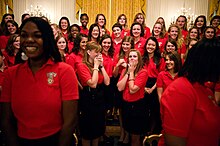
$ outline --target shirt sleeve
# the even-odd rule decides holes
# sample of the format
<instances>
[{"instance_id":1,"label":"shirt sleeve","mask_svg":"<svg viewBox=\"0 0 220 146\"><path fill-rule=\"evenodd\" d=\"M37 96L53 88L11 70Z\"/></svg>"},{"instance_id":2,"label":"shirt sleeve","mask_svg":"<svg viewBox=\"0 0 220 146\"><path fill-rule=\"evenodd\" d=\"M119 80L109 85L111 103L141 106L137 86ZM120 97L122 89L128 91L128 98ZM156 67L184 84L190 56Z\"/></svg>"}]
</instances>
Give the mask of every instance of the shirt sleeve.
<instances>
[{"instance_id":1,"label":"shirt sleeve","mask_svg":"<svg viewBox=\"0 0 220 146\"><path fill-rule=\"evenodd\" d=\"M11 91L12 87L11 89L12 85L12 80L10 76L10 71L8 71L11 69L9 69L7 70L6 70L4 74L5 76L3 81L2 92L1 96L0 97L0 102L11 102Z\"/></svg>"},{"instance_id":2,"label":"shirt sleeve","mask_svg":"<svg viewBox=\"0 0 220 146\"><path fill-rule=\"evenodd\" d=\"M157 87L162 88L163 86L163 76L161 71L158 75L156 85Z\"/></svg>"},{"instance_id":3,"label":"shirt sleeve","mask_svg":"<svg viewBox=\"0 0 220 146\"><path fill-rule=\"evenodd\" d=\"M85 64L81 63L77 65L78 67L77 75L78 75L80 82L82 85L87 85L87 81L92 78L92 76L88 68Z\"/></svg>"},{"instance_id":4,"label":"shirt sleeve","mask_svg":"<svg viewBox=\"0 0 220 146\"><path fill-rule=\"evenodd\" d=\"M192 89L193 87L189 84L191 83L186 84L181 80L176 80L178 81L173 84L169 84L171 85L166 89L161 98L161 116L163 123L162 125L165 132L166 133L177 136L182 137L187 137L188 134L190 129L191 121L193 118L194 112L196 105L195 93L193 93Z\"/></svg>"},{"instance_id":5,"label":"shirt sleeve","mask_svg":"<svg viewBox=\"0 0 220 146\"><path fill-rule=\"evenodd\" d=\"M78 84L76 76L74 71L72 67L68 65L68 67L66 64L66 67L62 69L61 67L60 80L60 84L61 96L62 100L74 100L79 99L78 88Z\"/></svg>"},{"instance_id":6,"label":"shirt sleeve","mask_svg":"<svg viewBox=\"0 0 220 146\"><path fill-rule=\"evenodd\" d=\"M148 75L146 70L144 69L142 69L142 70L137 76L134 83L135 85L141 88L142 87L144 87L147 81Z\"/></svg>"}]
</instances>

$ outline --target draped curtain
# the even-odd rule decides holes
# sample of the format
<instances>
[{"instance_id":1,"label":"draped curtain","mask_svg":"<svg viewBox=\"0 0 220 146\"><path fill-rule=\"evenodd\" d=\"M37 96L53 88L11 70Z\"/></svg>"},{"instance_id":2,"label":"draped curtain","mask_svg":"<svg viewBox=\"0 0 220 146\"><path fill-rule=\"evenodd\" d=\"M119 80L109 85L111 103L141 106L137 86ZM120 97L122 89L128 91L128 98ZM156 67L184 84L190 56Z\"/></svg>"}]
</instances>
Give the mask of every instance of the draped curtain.
<instances>
[{"instance_id":1,"label":"draped curtain","mask_svg":"<svg viewBox=\"0 0 220 146\"><path fill-rule=\"evenodd\" d=\"M0 16L3 16L6 12L6 5L8 5L8 7L9 13L13 13L13 0L1 0L0 3Z\"/></svg>"},{"instance_id":2,"label":"draped curtain","mask_svg":"<svg viewBox=\"0 0 220 146\"><path fill-rule=\"evenodd\" d=\"M128 26L130 26L132 24L134 16L137 15L135 14L141 12L145 14L146 14L146 0L101 0L76 0L76 17L78 17L79 12L82 13L87 13L89 17L89 25L90 25L95 22L95 18L97 14L101 13L105 15L106 19L107 19L106 26L108 30L111 30L111 26L115 23L116 23L117 19L118 16L123 13L127 16L128 20Z\"/></svg>"},{"instance_id":3,"label":"draped curtain","mask_svg":"<svg viewBox=\"0 0 220 146\"><path fill-rule=\"evenodd\" d=\"M209 20L211 20L211 18L215 15L220 15L220 0L210 0L209 13L208 18L209 16Z\"/></svg>"}]
</instances>

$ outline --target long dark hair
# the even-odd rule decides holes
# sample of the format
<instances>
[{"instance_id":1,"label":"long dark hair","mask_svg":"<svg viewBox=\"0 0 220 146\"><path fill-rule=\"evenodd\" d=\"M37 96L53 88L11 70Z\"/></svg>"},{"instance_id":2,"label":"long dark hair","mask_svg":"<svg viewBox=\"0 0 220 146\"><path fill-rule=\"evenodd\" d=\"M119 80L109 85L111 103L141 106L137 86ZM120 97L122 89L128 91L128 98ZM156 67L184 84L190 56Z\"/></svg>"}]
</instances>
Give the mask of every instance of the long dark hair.
<instances>
[{"instance_id":1,"label":"long dark hair","mask_svg":"<svg viewBox=\"0 0 220 146\"><path fill-rule=\"evenodd\" d=\"M150 40L154 41L156 45L156 48L154 52L153 60L156 65L157 69L159 67L161 58L161 54L159 49L159 45L157 39L154 37L149 37L146 42L144 46L144 50L143 61L145 65L148 65L149 63L150 57L149 59L148 53L146 47L149 41Z\"/></svg>"},{"instance_id":2,"label":"long dark hair","mask_svg":"<svg viewBox=\"0 0 220 146\"><path fill-rule=\"evenodd\" d=\"M139 25L141 28L141 32L140 36L143 37L144 35L144 30L143 26L139 23L138 22L134 22L131 26L130 30L130 34L133 38L133 34L132 31L134 25Z\"/></svg>"},{"instance_id":3,"label":"long dark hair","mask_svg":"<svg viewBox=\"0 0 220 146\"><path fill-rule=\"evenodd\" d=\"M183 66L180 72L179 71L179 76L185 76L190 82L195 83L193 82L198 82L201 84L203 84L208 81L215 82L219 81L220 79L220 48L220 41L216 39L202 39L202 40L196 43L189 51L187 57Z\"/></svg>"},{"instance_id":4,"label":"long dark hair","mask_svg":"<svg viewBox=\"0 0 220 146\"><path fill-rule=\"evenodd\" d=\"M111 57L113 57L114 53L113 42L110 35L106 34L104 34L101 38L100 42L99 43L102 47L102 43L105 39L110 38L111 42L111 45L108 51L108 55Z\"/></svg>"},{"instance_id":5,"label":"long dark hair","mask_svg":"<svg viewBox=\"0 0 220 146\"><path fill-rule=\"evenodd\" d=\"M54 38L52 29L48 22L47 22L41 18L37 17L31 17L29 18L24 20L20 27L21 31L26 24L26 23L31 22L37 25L38 28L42 34L43 44L44 52L47 60L48 59L52 57L54 62L61 62L61 56L58 49L57 50L56 44ZM22 46L21 47L22 49Z\"/></svg>"},{"instance_id":6,"label":"long dark hair","mask_svg":"<svg viewBox=\"0 0 220 146\"><path fill-rule=\"evenodd\" d=\"M18 34L14 34L12 35L11 35L7 43L5 50L9 56L14 56L15 51L15 47L13 45L14 41L15 42L18 37L20 37L20 35Z\"/></svg>"},{"instance_id":7,"label":"long dark hair","mask_svg":"<svg viewBox=\"0 0 220 146\"><path fill-rule=\"evenodd\" d=\"M94 28L94 27L98 27L99 33L99 37L98 35L97 41L99 44L100 36L100 29L98 25L99 24L95 24L95 23L91 25L89 29L88 38L90 42L92 37L92 32Z\"/></svg>"},{"instance_id":8,"label":"long dark hair","mask_svg":"<svg viewBox=\"0 0 220 146\"><path fill-rule=\"evenodd\" d=\"M18 22L16 22L13 20L9 20L5 23L5 27L4 34L6 35L10 35L10 33L7 27L8 22L9 23L13 24L16 28L16 30L15 34L18 34L19 32L19 27L17 23Z\"/></svg>"},{"instance_id":9,"label":"long dark hair","mask_svg":"<svg viewBox=\"0 0 220 146\"><path fill-rule=\"evenodd\" d=\"M80 43L83 37L89 38L88 37L88 36L84 34L80 33L78 34L77 34L75 39L74 40L74 47L72 48L72 52L77 55L79 53L80 49Z\"/></svg>"}]
</instances>

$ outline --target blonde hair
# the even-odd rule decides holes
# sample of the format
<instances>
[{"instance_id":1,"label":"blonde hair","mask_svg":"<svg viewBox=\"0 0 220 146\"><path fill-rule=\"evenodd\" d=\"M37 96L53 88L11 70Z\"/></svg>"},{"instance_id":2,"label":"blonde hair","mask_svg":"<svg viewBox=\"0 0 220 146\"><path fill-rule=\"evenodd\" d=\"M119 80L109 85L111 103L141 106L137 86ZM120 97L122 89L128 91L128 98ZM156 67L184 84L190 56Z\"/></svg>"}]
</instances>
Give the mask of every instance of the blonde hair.
<instances>
[{"instance_id":1,"label":"blonde hair","mask_svg":"<svg viewBox=\"0 0 220 146\"><path fill-rule=\"evenodd\" d=\"M183 40L181 29L177 26L179 25L173 24L171 24L168 30L168 34L169 32L170 34L171 28L176 27L178 30L178 35L176 39L178 49L181 48L184 42L184 38Z\"/></svg>"},{"instance_id":2,"label":"blonde hair","mask_svg":"<svg viewBox=\"0 0 220 146\"><path fill-rule=\"evenodd\" d=\"M93 64L89 62L89 54L87 52L88 50L93 51L91 50L95 50L95 52L101 52L102 47L96 42L92 41L88 42L87 41L85 52L84 51L83 63L87 65L87 66L90 70L92 73Z\"/></svg>"}]
</instances>

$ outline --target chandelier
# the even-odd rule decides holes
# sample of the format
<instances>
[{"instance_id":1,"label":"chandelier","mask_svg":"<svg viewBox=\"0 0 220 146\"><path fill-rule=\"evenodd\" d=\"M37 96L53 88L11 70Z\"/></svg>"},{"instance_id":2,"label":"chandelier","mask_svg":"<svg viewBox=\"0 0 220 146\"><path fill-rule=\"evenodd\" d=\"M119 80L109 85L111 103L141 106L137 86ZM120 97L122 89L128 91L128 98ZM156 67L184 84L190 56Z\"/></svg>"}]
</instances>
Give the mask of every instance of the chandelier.
<instances>
[{"instance_id":1,"label":"chandelier","mask_svg":"<svg viewBox=\"0 0 220 146\"><path fill-rule=\"evenodd\" d=\"M45 8L44 8L40 5L37 4L36 6L30 5L30 9L25 10L25 14L26 13L30 14L31 17L35 16L36 17L43 17L43 16L48 18L49 20L48 16L49 18L49 14L46 12Z\"/></svg>"}]
</instances>

